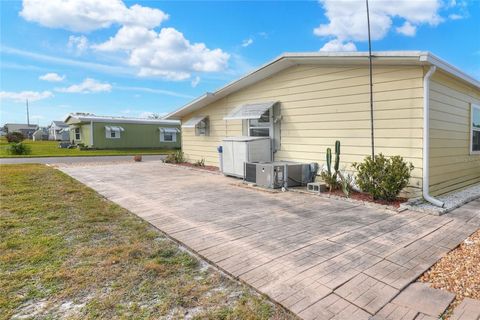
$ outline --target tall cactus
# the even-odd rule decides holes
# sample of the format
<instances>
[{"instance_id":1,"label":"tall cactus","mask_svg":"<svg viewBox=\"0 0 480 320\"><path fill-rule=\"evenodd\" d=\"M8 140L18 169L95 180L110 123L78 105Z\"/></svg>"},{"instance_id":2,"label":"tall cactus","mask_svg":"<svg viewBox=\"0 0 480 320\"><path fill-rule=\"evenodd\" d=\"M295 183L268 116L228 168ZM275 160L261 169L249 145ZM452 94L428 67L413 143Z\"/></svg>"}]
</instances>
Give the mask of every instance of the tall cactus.
<instances>
[{"instance_id":1,"label":"tall cactus","mask_svg":"<svg viewBox=\"0 0 480 320\"><path fill-rule=\"evenodd\" d=\"M339 169L340 159L340 141L337 140L335 143L335 163L334 167L335 171L335 177L337 174Z\"/></svg>"},{"instance_id":2,"label":"tall cactus","mask_svg":"<svg viewBox=\"0 0 480 320\"><path fill-rule=\"evenodd\" d=\"M338 177L343 178L339 170L340 160L340 141L337 140L335 143L335 161L333 169L334 170L332 174L332 152L331 148L327 148L326 153L326 158L327 172L322 173L322 177L329 186L330 190L337 189L339 185L338 181Z\"/></svg>"},{"instance_id":3,"label":"tall cactus","mask_svg":"<svg viewBox=\"0 0 480 320\"><path fill-rule=\"evenodd\" d=\"M328 175L331 175L331 168L332 156L331 149L329 148L327 148L326 157L327 169Z\"/></svg>"}]
</instances>

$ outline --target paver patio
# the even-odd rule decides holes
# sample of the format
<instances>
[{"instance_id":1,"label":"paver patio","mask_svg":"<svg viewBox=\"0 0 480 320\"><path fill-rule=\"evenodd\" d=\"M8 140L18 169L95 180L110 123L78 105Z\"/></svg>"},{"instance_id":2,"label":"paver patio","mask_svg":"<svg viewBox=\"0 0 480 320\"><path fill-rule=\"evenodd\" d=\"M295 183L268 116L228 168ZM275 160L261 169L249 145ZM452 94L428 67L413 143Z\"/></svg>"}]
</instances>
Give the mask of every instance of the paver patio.
<instances>
[{"instance_id":1,"label":"paver patio","mask_svg":"<svg viewBox=\"0 0 480 320\"><path fill-rule=\"evenodd\" d=\"M166 165L159 162L90 165L60 165L61 170L144 219L228 273L257 289L304 319L368 319L384 308L406 287L444 255L480 227L480 199L441 217L415 212L395 213L331 199L296 193L270 193L240 186L239 181L219 175ZM423 316L419 313L412 316Z\"/></svg>"}]
</instances>

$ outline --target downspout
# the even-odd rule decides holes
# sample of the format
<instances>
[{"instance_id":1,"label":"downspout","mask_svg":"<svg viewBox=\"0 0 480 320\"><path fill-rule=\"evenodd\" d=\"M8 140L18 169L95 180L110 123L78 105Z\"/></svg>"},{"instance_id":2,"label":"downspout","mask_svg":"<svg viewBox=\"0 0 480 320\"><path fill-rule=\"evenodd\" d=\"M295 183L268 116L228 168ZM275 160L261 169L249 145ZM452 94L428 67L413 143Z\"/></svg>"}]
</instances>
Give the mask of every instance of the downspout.
<instances>
[{"instance_id":1,"label":"downspout","mask_svg":"<svg viewBox=\"0 0 480 320\"><path fill-rule=\"evenodd\" d=\"M94 139L93 135L94 131L93 126L93 121L90 121L90 146L93 147L93 143Z\"/></svg>"},{"instance_id":2,"label":"downspout","mask_svg":"<svg viewBox=\"0 0 480 320\"><path fill-rule=\"evenodd\" d=\"M433 197L429 194L429 160L430 156L429 151L429 141L430 143L429 131L430 127L429 126L429 108L429 89L430 79L433 74L436 70L436 66L431 66L426 75L424 76L423 85L424 92L423 93L423 115L424 119L423 124L423 175L422 188L423 198L427 201L436 206L444 208L444 202L441 201Z\"/></svg>"}]
</instances>

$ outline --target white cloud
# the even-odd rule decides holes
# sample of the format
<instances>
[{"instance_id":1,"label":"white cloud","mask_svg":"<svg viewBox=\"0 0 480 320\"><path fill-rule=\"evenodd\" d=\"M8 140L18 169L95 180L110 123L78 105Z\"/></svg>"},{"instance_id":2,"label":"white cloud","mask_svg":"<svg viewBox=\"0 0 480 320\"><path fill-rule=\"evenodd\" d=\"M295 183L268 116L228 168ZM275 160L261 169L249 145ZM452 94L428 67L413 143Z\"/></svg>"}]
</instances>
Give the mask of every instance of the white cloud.
<instances>
[{"instance_id":1,"label":"white cloud","mask_svg":"<svg viewBox=\"0 0 480 320\"><path fill-rule=\"evenodd\" d=\"M121 0L47 0L23 0L23 8L20 14L25 20L39 23L41 25L52 28L61 28L72 31L79 32L86 32L109 27L114 24L133 26L142 26L148 28L152 28L157 26L167 19L169 16L160 10L142 6L135 4L128 8Z\"/></svg>"},{"instance_id":2,"label":"white cloud","mask_svg":"<svg viewBox=\"0 0 480 320\"><path fill-rule=\"evenodd\" d=\"M161 89L155 89L146 87L130 86L115 86L114 88L115 90L134 91L149 93L155 94L166 95L170 96L186 98L191 99L195 97L187 94L174 91L167 90Z\"/></svg>"},{"instance_id":3,"label":"white cloud","mask_svg":"<svg viewBox=\"0 0 480 320\"><path fill-rule=\"evenodd\" d=\"M193 88L198 87L196 86L200 83L200 79L201 80L199 76L197 76L191 81L191 85Z\"/></svg>"},{"instance_id":4,"label":"white cloud","mask_svg":"<svg viewBox=\"0 0 480 320\"><path fill-rule=\"evenodd\" d=\"M137 4L127 7L122 0L28 0L23 0L23 8L20 14L26 20L36 22L44 26L54 28L61 28L78 32L86 32L118 25L121 27L116 34L106 42L90 45L86 36L70 36L67 46L79 55L88 49L92 48L99 51L116 53L120 51L126 53L127 57L126 64L134 68L138 76L151 76L164 78L170 80L184 80L190 78L193 72L218 72L226 69L230 55L220 49L209 49L203 42L192 43L184 37L182 33L173 28L162 28L159 32L154 29L167 19L168 15L159 9L141 6Z\"/></svg>"},{"instance_id":5,"label":"white cloud","mask_svg":"<svg viewBox=\"0 0 480 320\"><path fill-rule=\"evenodd\" d=\"M464 16L460 14L451 14L448 16L450 20L459 20L464 18Z\"/></svg>"},{"instance_id":6,"label":"white cloud","mask_svg":"<svg viewBox=\"0 0 480 320\"><path fill-rule=\"evenodd\" d=\"M58 88L55 90L59 92L70 93L91 93L106 92L110 92L112 88L112 86L108 83L103 83L91 78L86 78L82 83L63 88Z\"/></svg>"},{"instance_id":7,"label":"white cloud","mask_svg":"<svg viewBox=\"0 0 480 320\"><path fill-rule=\"evenodd\" d=\"M402 26L396 28L396 32L397 32L406 36L415 36L416 32L416 26L412 25L410 22L406 21Z\"/></svg>"},{"instance_id":8,"label":"white cloud","mask_svg":"<svg viewBox=\"0 0 480 320\"><path fill-rule=\"evenodd\" d=\"M67 47L71 50L77 55L82 55L88 48L89 47L88 40L85 36L75 36L71 35L68 40Z\"/></svg>"},{"instance_id":9,"label":"white cloud","mask_svg":"<svg viewBox=\"0 0 480 320\"><path fill-rule=\"evenodd\" d=\"M55 73L47 73L39 77L40 80L52 82L60 82L64 80L65 79L65 75L60 76L59 74Z\"/></svg>"},{"instance_id":10,"label":"white cloud","mask_svg":"<svg viewBox=\"0 0 480 320\"><path fill-rule=\"evenodd\" d=\"M254 42L252 38L250 38L243 40L243 41L241 45L242 47L246 47L250 46Z\"/></svg>"},{"instance_id":11,"label":"white cloud","mask_svg":"<svg viewBox=\"0 0 480 320\"><path fill-rule=\"evenodd\" d=\"M268 33L263 31L261 32L256 33L261 37L265 39L269 38L268 37Z\"/></svg>"},{"instance_id":12,"label":"white cloud","mask_svg":"<svg viewBox=\"0 0 480 320\"><path fill-rule=\"evenodd\" d=\"M325 44L320 50L321 51L355 51L357 50L356 45L352 42L348 42L344 43L341 41L337 39L333 39Z\"/></svg>"},{"instance_id":13,"label":"white cloud","mask_svg":"<svg viewBox=\"0 0 480 320\"><path fill-rule=\"evenodd\" d=\"M101 51L131 50L142 46L146 43L154 41L157 36L156 32L143 27L133 26L125 26L120 28L114 37L110 37L108 41L100 44L92 45L92 48Z\"/></svg>"},{"instance_id":14,"label":"white cloud","mask_svg":"<svg viewBox=\"0 0 480 320\"><path fill-rule=\"evenodd\" d=\"M61 57L51 56L24 50L14 48L5 46L2 46L1 51L18 56L25 57L35 60L64 65L78 67L95 71L96 72L101 72L109 74L133 75L135 73L130 68L119 66L89 62L76 59L69 59Z\"/></svg>"},{"instance_id":15,"label":"white cloud","mask_svg":"<svg viewBox=\"0 0 480 320\"><path fill-rule=\"evenodd\" d=\"M440 23L442 19L438 13L442 5L441 0L424 0L420 1L404 0L387 1L385 0L370 0L369 5L370 9L371 37L374 41L384 38L391 28L393 24L393 19L400 19L404 21L403 27L399 27L397 31L410 36L418 25L426 24L434 26ZM325 14L329 21L328 23L319 25L314 31L315 35L323 37L333 37L343 43L350 41L364 41L368 39L368 35L365 2L361 1L335 0L319 0L325 10Z\"/></svg>"},{"instance_id":16,"label":"white cloud","mask_svg":"<svg viewBox=\"0 0 480 320\"><path fill-rule=\"evenodd\" d=\"M24 102L28 99L30 101L36 101L48 98L53 97L53 96L52 92L48 91L39 92L35 91L10 92L5 91L1 91L0 93L0 97L1 99L5 99L12 100L16 102Z\"/></svg>"},{"instance_id":17,"label":"white cloud","mask_svg":"<svg viewBox=\"0 0 480 320\"><path fill-rule=\"evenodd\" d=\"M123 26L116 35L103 43L91 47L100 51L116 51L120 50L129 53L128 64L138 69L138 76L157 76L171 80L184 80L190 78L192 72L217 72L225 69L230 55L219 49L208 49L204 43L192 43L184 37L182 33L173 28L163 28L158 32L143 27L133 26Z\"/></svg>"}]
</instances>

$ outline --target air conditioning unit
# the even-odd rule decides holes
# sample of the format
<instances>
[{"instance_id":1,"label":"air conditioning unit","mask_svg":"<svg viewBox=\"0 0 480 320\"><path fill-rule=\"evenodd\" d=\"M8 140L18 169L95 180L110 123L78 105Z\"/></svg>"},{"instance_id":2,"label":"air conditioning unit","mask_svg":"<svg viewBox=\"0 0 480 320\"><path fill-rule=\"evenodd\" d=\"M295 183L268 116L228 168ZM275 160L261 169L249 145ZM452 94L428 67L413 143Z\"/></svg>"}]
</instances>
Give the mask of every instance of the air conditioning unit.
<instances>
[{"instance_id":1,"label":"air conditioning unit","mask_svg":"<svg viewBox=\"0 0 480 320\"><path fill-rule=\"evenodd\" d=\"M262 187L275 189L276 188L300 186L305 185L313 180L318 169L318 164L307 164L294 162L280 161L276 162L271 162L245 163L245 173L244 180Z\"/></svg>"}]
</instances>

